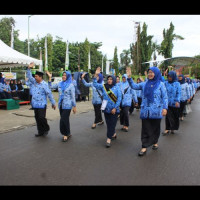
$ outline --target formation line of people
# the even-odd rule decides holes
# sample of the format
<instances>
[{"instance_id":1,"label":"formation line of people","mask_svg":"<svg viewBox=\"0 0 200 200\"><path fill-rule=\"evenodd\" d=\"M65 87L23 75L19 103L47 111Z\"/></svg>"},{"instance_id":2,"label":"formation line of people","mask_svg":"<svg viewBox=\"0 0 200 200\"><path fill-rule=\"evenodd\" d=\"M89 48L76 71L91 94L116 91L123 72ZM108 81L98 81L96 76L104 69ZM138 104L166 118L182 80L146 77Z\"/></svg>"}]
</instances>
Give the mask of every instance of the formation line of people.
<instances>
[{"instance_id":1,"label":"formation line of people","mask_svg":"<svg viewBox=\"0 0 200 200\"><path fill-rule=\"evenodd\" d=\"M91 82L89 83L84 80L85 74L84 72L81 77L84 86L92 88L93 94L92 103L94 107L94 111L95 119L91 127L93 130L98 125L104 124L102 112L104 115L107 131L106 147L110 149L112 141L117 139L116 127L119 115L120 117L120 124L123 126L121 130L128 132L129 131L129 116L132 112L131 107L140 109L141 129L141 148L137 156L143 156L147 153L147 148L152 147L153 151L158 149L158 143L161 131L161 120L165 115L165 129L162 133L163 136L174 134L174 130L178 130L181 122L187 114L186 108L192 101L196 92L200 87L199 81L193 81L189 78L186 78L182 75L177 76L175 71L169 71L166 81L157 67L150 67L147 71L145 81L138 77L136 84L133 80L132 77L131 67L127 67L126 72L122 77L122 82L113 75L108 75L104 83L103 77L100 66L96 70ZM72 74L68 71L64 71L62 75L62 81L57 84L51 84L52 73L46 72L50 80L46 83L43 79L43 72L36 71L35 78L32 77L31 70L35 63L31 63L28 67L27 72L27 77L31 85L32 100L31 104L34 110L38 133L34 135L37 137L40 136L47 135L50 128L47 122L46 115L47 97L49 98L53 109L56 109L55 101L52 94L51 89L58 89L59 96L58 105L60 116L60 132L63 136L62 141L67 142L71 135L70 124L70 115L71 109L75 115L76 111L76 107L75 88L72 79Z\"/></svg>"}]
</instances>

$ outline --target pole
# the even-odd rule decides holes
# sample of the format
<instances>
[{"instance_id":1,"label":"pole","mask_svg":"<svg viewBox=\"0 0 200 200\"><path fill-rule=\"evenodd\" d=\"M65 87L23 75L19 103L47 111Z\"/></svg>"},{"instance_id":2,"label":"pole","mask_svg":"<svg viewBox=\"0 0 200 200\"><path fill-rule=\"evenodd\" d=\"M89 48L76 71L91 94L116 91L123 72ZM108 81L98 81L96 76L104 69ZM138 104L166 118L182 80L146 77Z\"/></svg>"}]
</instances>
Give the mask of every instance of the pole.
<instances>
[{"instance_id":1,"label":"pole","mask_svg":"<svg viewBox=\"0 0 200 200\"><path fill-rule=\"evenodd\" d=\"M78 70L80 73L80 48L78 48Z\"/></svg>"},{"instance_id":2,"label":"pole","mask_svg":"<svg viewBox=\"0 0 200 200\"><path fill-rule=\"evenodd\" d=\"M30 56L30 47L29 34L30 31L29 22L30 17L34 15L29 15L28 18L28 56Z\"/></svg>"}]
</instances>

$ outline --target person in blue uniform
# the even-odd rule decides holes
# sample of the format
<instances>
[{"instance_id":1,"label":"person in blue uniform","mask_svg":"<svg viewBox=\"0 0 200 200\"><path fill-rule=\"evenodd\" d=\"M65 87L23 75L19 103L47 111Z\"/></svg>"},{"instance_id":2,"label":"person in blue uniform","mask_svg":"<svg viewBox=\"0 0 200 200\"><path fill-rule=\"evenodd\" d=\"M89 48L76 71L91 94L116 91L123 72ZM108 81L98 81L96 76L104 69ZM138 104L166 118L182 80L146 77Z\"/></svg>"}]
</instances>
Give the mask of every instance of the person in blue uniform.
<instances>
[{"instance_id":1,"label":"person in blue uniform","mask_svg":"<svg viewBox=\"0 0 200 200\"><path fill-rule=\"evenodd\" d=\"M136 90L136 93L138 101L138 106L136 108L138 111L140 109L142 100L142 91L140 90ZM141 83L142 82L143 82L139 77L137 80L137 84Z\"/></svg>"},{"instance_id":2,"label":"person in blue uniform","mask_svg":"<svg viewBox=\"0 0 200 200\"><path fill-rule=\"evenodd\" d=\"M175 71L170 71L168 74L168 81L165 81L166 91L167 89L168 103L168 111L165 120L165 125L166 127L164 132L163 133L164 136L169 134L170 132L173 134L174 134L174 130L178 130L179 128L179 110L180 106L181 88L180 84L178 81L177 76Z\"/></svg>"},{"instance_id":3,"label":"person in blue uniform","mask_svg":"<svg viewBox=\"0 0 200 200\"><path fill-rule=\"evenodd\" d=\"M94 109L95 115L95 119L93 124L91 128L94 129L96 128L96 124L101 125L105 122L103 121L102 116L101 108L102 102L102 91L97 89L93 86L93 82L89 83L86 82L84 78L86 74L87 73L83 73L81 77L82 79L82 83L83 81L84 86L88 87L92 87L93 94L92 97L92 102ZM102 84L103 80L103 76L100 72L97 77L96 76L97 82L98 84Z\"/></svg>"},{"instance_id":4,"label":"person in blue uniform","mask_svg":"<svg viewBox=\"0 0 200 200\"><path fill-rule=\"evenodd\" d=\"M37 71L36 70L35 77L35 78L32 77L31 68L35 65L33 62L29 64L26 74L26 76L32 84L32 99L31 104L34 110L35 118L37 126L38 134L35 134L36 137L44 135L47 135L50 129L49 125L48 125L46 117L47 97L48 97L52 105L53 110L54 109L56 108L55 101L53 97L52 93L48 86L48 85L43 79L43 72Z\"/></svg>"},{"instance_id":5,"label":"person in blue uniform","mask_svg":"<svg viewBox=\"0 0 200 200\"><path fill-rule=\"evenodd\" d=\"M139 151L138 156L143 156L146 154L147 150L148 147L152 146L153 151L154 150L158 149L158 140L160 135L161 125L161 119L167 114L168 104L168 99L166 89L164 84L161 80L161 74L160 70L156 67L150 67L147 72L148 73L148 77L146 82L142 82L137 84L133 82L132 78L131 77L131 68L127 67L126 71L128 78L129 85L130 85L132 89L138 90L142 90L142 100L140 113L140 117L142 121L141 139L142 143L142 149Z\"/></svg>"},{"instance_id":6,"label":"person in blue uniform","mask_svg":"<svg viewBox=\"0 0 200 200\"><path fill-rule=\"evenodd\" d=\"M120 88L122 93L122 100L120 108L121 108L120 115L120 124L123 125L122 129L120 129L126 132L128 132L129 122L129 110L131 106L132 102L132 96L133 96L131 87L130 87L128 82L127 80L127 76L125 73L122 77L122 81L119 85Z\"/></svg>"},{"instance_id":7,"label":"person in blue uniform","mask_svg":"<svg viewBox=\"0 0 200 200\"><path fill-rule=\"evenodd\" d=\"M6 96L6 99L11 99L12 98L10 85L9 84L9 80L5 80L6 85L5 83L4 87L4 91Z\"/></svg>"},{"instance_id":8,"label":"person in blue uniform","mask_svg":"<svg viewBox=\"0 0 200 200\"><path fill-rule=\"evenodd\" d=\"M53 89L58 89L59 94L59 98L58 105L60 113L60 132L63 136L62 141L65 142L71 137L70 122L70 115L72 109L74 114L76 113L76 104L75 93L75 89L74 85L72 81L72 76L70 72L68 71L64 71L62 75L62 81L58 83L52 85L51 80L52 75L47 71L48 72L46 72L49 77L49 81L48 83L50 88Z\"/></svg>"},{"instance_id":9,"label":"person in blue uniform","mask_svg":"<svg viewBox=\"0 0 200 200\"><path fill-rule=\"evenodd\" d=\"M107 127L107 135L106 146L108 149L111 145L111 140L116 138L117 137L115 129L117 122L119 112L120 114L120 109L119 109L122 97L122 94L119 87L116 84L116 77L112 75L109 75L107 78L107 83L103 85L98 83L97 82L97 78L99 75L101 71L101 69L102 68L98 67L95 72L95 74L93 80L93 86L97 89L102 91L103 100L101 109L103 110Z\"/></svg>"},{"instance_id":10,"label":"person in blue uniform","mask_svg":"<svg viewBox=\"0 0 200 200\"><path fill-rule=\"evenodd\" d=\"M178 76L178 80L180 84L181 88L180 106L179 113L179 117L182 122L184 118L183 111L188 101L189 103L190 99L190 96L189 87L187 83L185 81L184 74L183 76L182 74Z\"/></svg>"},{"instance_id":11,"label":"person in blue uniform","mask_svg":"<svg viewBox=\"0 0 200 200\"><path fill-rule=\"evenodd\" d=\"M5 78L4 78L2 73L0 73L0 83L5 84Z\"/></svg>"}]
</instances>

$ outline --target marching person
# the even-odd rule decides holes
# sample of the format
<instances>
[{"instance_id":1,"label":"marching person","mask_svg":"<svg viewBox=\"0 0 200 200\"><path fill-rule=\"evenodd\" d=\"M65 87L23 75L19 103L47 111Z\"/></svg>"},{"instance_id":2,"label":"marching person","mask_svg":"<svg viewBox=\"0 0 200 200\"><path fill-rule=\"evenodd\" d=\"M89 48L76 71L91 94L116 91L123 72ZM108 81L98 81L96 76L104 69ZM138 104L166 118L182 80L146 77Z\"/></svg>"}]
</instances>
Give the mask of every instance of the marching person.
<instances>
[{"instance_id":1,"label":"marching person","mask_svg":"<svg viewBox=\"0 0 200 200\"><path fill-rule=\"evenodd\" d=\"M166 128L164 132L163 133L164 136L169 134L171 130L172 135L173 133L174 135L174 130L178 130L179 128L179 110L180 106L181 88L180 84L177 80L177 76L175 71L170 71L168 74L168 81L165 81L166 91L167 89L168 103L168 111L165 120L165 124Z\"/></svg>"},{"instance_id":2,"label":"marching person","mask_svg":"<svg viewBox=\"0 0 200 200\"><path fill-rule=\"evenodd\" d=\"M136 90L136 93L138 101L138 107L137 105L136 110L139 110L141 106L142 98L142 91L140 90ZM142 78L138 78L137 80L137 84L142 83L140 82L144 82L140 79Z\"/></svg>"},{"instance_id":3,"label":"marching person","mask_svg":"<svg viewBox=\"0 0 200 200\"><path fill-rule=\"evenodd\" d=\"M120 89L116 84L116 80L115 76L111 75L110 74L107 78L107 83L103 85L98 83L97 82L97 77L99 76L101 69L99 66L96 70L93 80L93 86L97 89L102 91L103 100L101 109L103 110L107 126L107 137L106 146L108 149L111 145L111 141L112 139L116 139L117 137L115 130L115 129L117 122L119 111L120 113L119 107L121 102L122 96Z\"/></svg>"},{"instance_id":4,"label":"marching person","mask_svg":"<svg viewBox=\"0 0 200 200\"><path fill-rule=\"evenodd\" d=\"M129 117L128 113L132 103L132 98L133 94L132 93L132 89L131 89L127 80L127 76L125 73L122 77L122 81L120 85L119 86L121 90L122 94L122 98L120 115L120 124L123 125L122 129L120 129L126 132L128 132L129 122Z\"/></svg>"},{"instance_id":5,"label":"marching person","mask_svg":"<svg viewBox=\"0 0 200 200\"><path fill-rule=\"evenodd\" d=\"M69 119L71 111L72 109L74 114L76 113L76 104L75 93L75 89L74 85L72 81L72 76L70 72L68 71L64 71L62 75L62 81L53 85L52 85L51 81L52 73L51 75L48 71L46 72L49 78L49 82L48 83L50 88L53 89L58 89L59 94L59 98L58 105L60 113L60 132L63 136L63 137L62 141L65 142L71 137L70 125L70 121Z\"/></svg>"},{"instance_id":6,"label":"marching person","mask_svg":"<svg viewBox=\"0 0 200 200\"><path fill-rule=\"evenodd\" d=\"M84 86L88 87L92 87L93 94L92 99L92 103L94 107L95 117L94 123L93 124L91 128L94 129L96 128L96 124L100 125L104 124L104 122L102 118L101 108L102 102L102 91L97 89L93 86L93 82L89 83L87 83L84 79L86 73L83 73L81 77L82 79L82 83L83 81ZM98 84L102 84L103 80L103 76L100 72L97 77L96 76L97 82Z\"/></svg>"},{"instance_id":7,"label":"marching person","mask_svg":"<svg viewBox=\"0 0 200 200\"><path fill-rule=\"evenodd\" d=\"M185 79L183 75L182 74L178 76L178 80L180 84L181 88L180 106L179 113L179 117L182 122L184 118L183 117L183 111L188 101L189 103L190 99L190 96L189 87L187 83L186 84Z\"/></svg>"},{"instance_id":8,"label":"marching person","mask_svg":"<svg viewBox=\"0 0 200 200\"><path fill-rule=\"evenodd\" d=\"M55 111L56 108L55 101L52 94L50 89L49 89L48 85L43 79L43 72L37 71L36 70L35 77L34 79L32 76L32 74L30 68L32 68L34 65L33 61L28 67L26 76L32 84L32 97L31 104L34 110L36 123L37 125L38 134L35 134L36 137L44 135L47 135L50 129L49 125L48 125L46 117L47 97L48 97L52 105L52 107Z\"/></svg>"},{"instance_id":9,"label":"marching person","mask_svg":"<svg viewBox=\"0 0 200 200\"><path fill-rule=\"evenodd\" d=\"M133 82L132 78L131 77L131 68L127 67L126 71L128 78L129 85L130 85L132 89L138 90L142 90L142 101L141 106L140 117L142 121L142 127L141 134L142 148L138 154L138 156L142 156L146 154L147 150L148 147L152 146L153 151L154 150L158 149L158 141L160 134L161 118L167 114L168 104L168 99L165 86L163 82L161 82L161 75L160 70L156 67L150 67L147 72L148 73L148 77L146 82L142 82L137 84Z\"/></svg>"}]
</instances>

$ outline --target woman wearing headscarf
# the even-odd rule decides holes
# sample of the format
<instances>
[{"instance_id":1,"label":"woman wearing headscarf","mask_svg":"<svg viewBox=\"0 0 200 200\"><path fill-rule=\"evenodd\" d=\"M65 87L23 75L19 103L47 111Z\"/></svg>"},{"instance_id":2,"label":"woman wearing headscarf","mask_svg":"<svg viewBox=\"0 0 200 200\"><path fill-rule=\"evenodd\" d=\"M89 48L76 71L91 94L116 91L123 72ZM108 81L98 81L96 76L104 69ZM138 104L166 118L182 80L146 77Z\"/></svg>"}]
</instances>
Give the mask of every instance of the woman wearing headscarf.
<instances>
[{"instance_id":1,"label":"woman wearing headscarf","mask_svg":"<svg viewBox=\"0 0 200 200\"><path fill-rule=\"evenodd\" d=\"M24 88L21 81L19 79L17 82L17 93L20 99L24 99Z\"/></svg>"},{"instance_id":2,"label":"woman wearing headscarf","mask_svg":"<svg viewBox=\"0 0 200 200\"><path fill-rule=\"evenodd\" d=\"M181 121L183 121L183 111L187 103L188 101L189 103L190 97L189 87L188 85L185 81L185 79L183 75L179 75L178 78L179 84L180 82L181 90L180 105L179 112L179 116Z\"/></svg>"},{"instance_id":3,"label":"woman wearing headscarf","mask_svg":"<svg viewBox=\"0 0 200 200\"><path fill-rule=\"evenodd\" d=\"M140 90L136 90L136 93L138 101L138 106L136 108L138 111L140 109L142 100L142 91ZM142 81L139 77L137 80L137 84L141 83Z\"/></svg>"},{"instance_id":4,"label":"woman wearing headscarf","mask_svg":"<svg viewBox=\"0 0 200 200\"><path fill-rule=\"evenodd\" d=\"M170 71L168 74L168 81L165 81L165 85L167 90L168 100L168 111L165 120L165 124L166 128L164 132L163 131L163 135L166 135L170 133L174 134L174 130L178 130L179 128L179 109L180 105L181 89L180 83L177 80L177 76L175 71Z\"/></svg>"},{"instance_id":5,"label":"woman wearing headscarf","mask_svg":"<svg viewBox=\"0 0 200 200\"><path fill-rule=\"evenodd\" d=\"M17 93L18 88L15 82L15 80L10 80L10 82L11 94L14 99L19 99L19 97Z\"/></svg>"},{"instance_id":6,"label":"woman wearing headscarf","mask_svg":"<svg viewBox=\"0 0 200 200\"><path fill-rule=\"evenodd\" d=\"M129 117L128 113L132 103L132 96L133 96L131 87L130 87L128 82L127 80L127 76L125 73L122 77L122 81L119 86L121 90L122 94L121 108L120 115L120 124L123 125L122 129L120 129L126 132L128 132L129 122Z\"/></svg>"},{"instance_id":7,"label":"woman wearing headscarf","mask_svg":"<svg viewBox=\"0 0 200 200\"><path fill-rule=\"evenodd\" d=\"M142 101L141 106L140 117L142 121L142 127L141 134L142 148L138 154L138 156L142 156L146 154L147 150L148 147L152 146L153 151L154 150L158 149L158 141L160 134L161 119L166 115L168 107L168 99L165 86L163 82L161 80L161 75L160 70L156 67L150 67L147 72L148 73L148 77L146 82L142 82L137 84L133 82L132 78L131 77L131 69L129 66L126 71L127 75L128 75L128 79L127 79L132 89L138 90L142 90Z\"/></svg>"},{"instance_id":8,"label":"woman wearing headscarf","mask_svg":"<svg viewBox=\"0 0 200 200\"><path fill-rule=\"evenodd\" d=\"M72 82L72 77L70 72L68 71L64 71L62 75L62 81L56 84L52 85L51 82L51 78L52 76L48 71L46 72L49 77L49 81L48 83L50 88L53 89L58 89L59 94L59 98L58 105L60 113L60 132L63 136L63 142L66 142L71 135L70 127L70 123L69 119L72 108L73 110L74 115L76 112L76 107L75 92L75 88Z\"/></svg>"},{"instance_id":9,"label":"woman wearing headscarf","mask_svg":"<svg viewBox=\"0 0 200 200\"><path fill-rule=\"evenodd\" d=\"M116 85L116 80L115 76L111 75L110 74L107 78L107 83L103 85L98 83L97 82L97 77L100 73L101 69L99 66L96 70L93 80L93 86L97 89L102 91L103 100L101 109L103 110L106 122L107 128L107 137L106 146L108 149L111 145L111 141L112 139L116 139L117 135L116 134L115 129L117 122L119 111L120 113L119 107L121 102L122 96L119 86Z\"/></svg>"},{"instance_id":10,"label":"woman wearing headscarf","mask_svg":"<svg viewBox=\"0 0 200 200\"><path fill-rule=\"evenodd\" d=\"M94 107L95 117L94 123L93 124L91 128L94 129L96 128L96 124L101 125L105 122L103 121L102 116L101 110L102 100L102 91L97 89L93 86L93 82L89 83L86 82L84 78L86 73L83 73L81 77L82 79L82 83L83 81L84 86L88 87L92 87L93 94L92 99L92 103ZM100 74L98 74L97 79L96 77L97 81L98 84L102 84L103 80L103 76L100 72Z\"/></svg>"}]
</instances>

